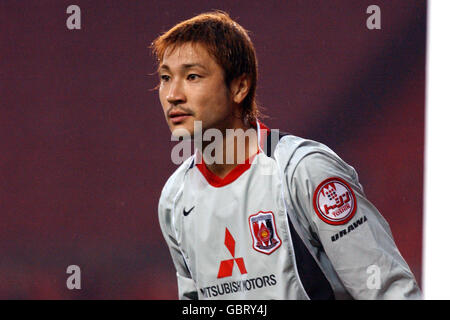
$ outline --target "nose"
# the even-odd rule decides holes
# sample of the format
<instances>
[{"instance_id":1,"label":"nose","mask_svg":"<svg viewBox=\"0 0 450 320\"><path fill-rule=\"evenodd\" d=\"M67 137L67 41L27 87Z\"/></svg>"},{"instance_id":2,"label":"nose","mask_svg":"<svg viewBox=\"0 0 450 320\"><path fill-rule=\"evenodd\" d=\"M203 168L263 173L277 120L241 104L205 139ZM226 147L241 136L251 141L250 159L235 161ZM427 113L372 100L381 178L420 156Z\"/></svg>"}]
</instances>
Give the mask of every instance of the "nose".
<instances>
[{"instance_id":1,"label":"nose","mask_svg":"<svg viewBox=\"0 0 450 320\"><path fill-rule=\"evenodd\" d=\"M186 98L182 82L179 80L175 80L175 79L171 82L168 93L166 97L167 100L170 104L175 105L186 102Z\"/></svg>"}]
</instances>

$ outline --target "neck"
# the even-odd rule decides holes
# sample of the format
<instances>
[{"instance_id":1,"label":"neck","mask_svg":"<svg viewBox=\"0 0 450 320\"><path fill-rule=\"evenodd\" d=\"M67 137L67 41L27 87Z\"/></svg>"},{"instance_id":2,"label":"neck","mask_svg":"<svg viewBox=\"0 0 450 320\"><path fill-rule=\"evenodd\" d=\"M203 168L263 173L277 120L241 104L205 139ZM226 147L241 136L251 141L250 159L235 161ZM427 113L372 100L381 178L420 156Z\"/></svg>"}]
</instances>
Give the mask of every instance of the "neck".
<instances>
[{"instance_id":1,"label":"neck","mask_svg":"<svg viewBox=\"0 0 450 320\"><path fill-rule=\"evenodd\" d=\"M231 129L220 130L222 139L218 139L214 138L212 142L202 142L202 156L208 169L218 177L223 178L237 166L246 162L251 157L258 152L258 148L257 129L250 126L246 126L242 121L238 121Z\"/></svg>"}]
</instances>

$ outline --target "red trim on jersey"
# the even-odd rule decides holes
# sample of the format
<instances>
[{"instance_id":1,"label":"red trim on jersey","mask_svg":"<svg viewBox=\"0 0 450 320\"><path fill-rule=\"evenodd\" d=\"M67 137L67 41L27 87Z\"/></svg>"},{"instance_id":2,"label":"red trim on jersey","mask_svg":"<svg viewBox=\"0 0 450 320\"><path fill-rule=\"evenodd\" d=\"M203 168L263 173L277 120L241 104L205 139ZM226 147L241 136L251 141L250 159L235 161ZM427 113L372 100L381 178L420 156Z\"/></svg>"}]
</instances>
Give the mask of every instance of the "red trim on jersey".
<instances>
[{"instance_id":1,"label":"red trim on jersey","mask_svg":"<svg viewBox=\"0 0 450 320\"><path fill-rule=\"evenodd\" d=\"M205 163L202 156L200 163L197 163L196 166L203 175L210 185L214 187L222 187L231 183L237 179L241 175L250 168L252 162L254 158L260 151L259 147L257 153L245 160L244 164L239 164L234 168L223 178L219 177L208 168ZM263 144L267 137L262 137L261 130L260 131L259 134L260 147L263 148ZM267 133L271 130L265 125L262 122L258 121L260 128L268 131L265 132ZM257 127L255 121L250 125Z\"/></svg>"},{"instance_id":2,"label":"red trim on jersey","mask_svg":"<svg viewBox=\"0 0 450 320\"><path fill-rule=\"evenodd\" d=\"M269 129L265 124L260 121L258 121L259 124L261 129L266 129L264 130L270 131L270 127Z\"/></svg>"},{"instance_id":3,"label":"red trim on jersey","mask_svg":"<svg viewBox=\"0 0 450 320\"><path fill-rule=\"evenodd\" d=\"M196 166L203 175L210 185L214 187L222 187L231 183L237 179L241 175L250 168L252 162L254 158L260 151L258 149L258 152L249 158L245 160L245 164L239 164L234 168L223 178L219 177L208 168L205 163L203 159L200 163L196 164Z\"/></svg>"}]
</instances>

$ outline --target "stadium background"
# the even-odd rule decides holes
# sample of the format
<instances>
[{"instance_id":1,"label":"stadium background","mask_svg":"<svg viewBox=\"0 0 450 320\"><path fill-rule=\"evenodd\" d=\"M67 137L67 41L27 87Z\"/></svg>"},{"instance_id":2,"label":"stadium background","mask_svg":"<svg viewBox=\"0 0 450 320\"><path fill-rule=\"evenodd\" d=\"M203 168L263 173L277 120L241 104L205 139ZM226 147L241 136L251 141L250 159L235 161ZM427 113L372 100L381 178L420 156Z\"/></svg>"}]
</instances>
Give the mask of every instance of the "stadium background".
<instances>
[{"instance_id":1,"label":"stadium background","mask_svg":"<svg viewBox=\"0 0 450 320\"><path fill-rule=\"evenodd\" d=\"M157 84L155 62L147 47L156 36L178 22L199 13L215 9L225 10L249 31L257 52L260 70L257 97L269 118L263 120L267 125L327 144L357 170L367 195L389 222L399 249L421 284L426 17L426 1L420 1L253 1L19 1L6 0L0 3L1 66L0 81L0 299L177 299L175 271L157 221L157 203L162 186L176 167L170 160L170 134L163 116L156 91L148 91ZM71 31L66 28L66 8L72 4L80 5L82 30ZM80 266L82 290L69 291L66 287L66 267L73 264ZM366 8L375 3L381 8L382 30L368 30Z\"/></svg>"}]
</instances>

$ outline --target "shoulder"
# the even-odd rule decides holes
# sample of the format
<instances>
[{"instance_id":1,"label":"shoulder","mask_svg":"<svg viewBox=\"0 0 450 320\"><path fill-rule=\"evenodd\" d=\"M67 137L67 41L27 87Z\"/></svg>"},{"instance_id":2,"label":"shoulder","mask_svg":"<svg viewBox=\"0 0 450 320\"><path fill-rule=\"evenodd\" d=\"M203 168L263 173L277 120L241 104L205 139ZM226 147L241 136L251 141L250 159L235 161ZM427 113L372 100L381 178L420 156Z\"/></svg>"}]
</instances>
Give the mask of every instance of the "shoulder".
<instances>
[{"instance_id":1,"label":"shoulder","mask_svg":"<svg viewBox=\"0 0 450 320\"><path fill-rule=\"evenodd\" d=\"M284 168L301 163L310 164L312 160L320 158L321 159L338 160L342 161L338 155L333 150L323 143L289 134L286 134L281 136L280 140L274 151L274 156L278 162L282 164Z\"/></svg>"},{"instance_id":2,"label":"shoulder","mask_svg":"<svg viewBox=\"0 0 450 320\"><path fill-rule=\"evenodd\" d=\"M293 136L286 136L281 139L279 143L280 149L276 148L276 152L285 164L284 169L284 180L289 196L286 198L302 217L306 226L318 226L324 223L336 225L347 222L356 213L356 201L356 197L364 197L364 192L355 169L342 160L336 153L327 146L318 142ZM354 206L349 208L353 210L342 209L341 219L331 218L327 215L319 215L316 205L319 201L328 201L328 195L324 190L330 190L332 189L336 190L334 196L339 197L347 194L352 196L344 199L349 201L353 199ZM314 232L318 233L317 227L313 227ZM332 193L329 197L333 197Z\"/></svg>"},{"instance_id":3,"label":"shoulder","mask_svg":"<svg viewBox=\"0 0 450 320\"><path fill-rule=\"evenodd\" d=\"M341 177L349 180L357 179L357 174L353 167L348 164L330 148L325 144L312 140L303 138L288 134L282 136L274 151L274 156L280 166L280 168L285 174L289 180L295 177L297 178L318 180L333 176Z\"/></svg>"},{"instance_id":4,"label":"shoulder","mask_svg":"<svg viewBox=\"0 0 450 320\"><path fill-rule=\"evenodd\" d=\"M178 193L183 187L184 176L190 167L193 162L194 156L191 156L180 165L169 178L165 184L162 190L159 201L158 206L158 216L161 228L164 235L169 234L173 232L171 228L173 217L173 205L175 200Z\"/></svg>"},{"instance_id":5,"label":"shoulder","mask_svg":"<svg viewBox=\"0 0 450 320\"><path fill-rule=\"evenodd\" d=\"M184 177L186 173L192 165L195 156L191 156L182 163L171 175L166 182L162 190L159 201L159 207L166 205L173 200L180 189L182 188L183 184Z\"/></svg>"}]
</instances>

